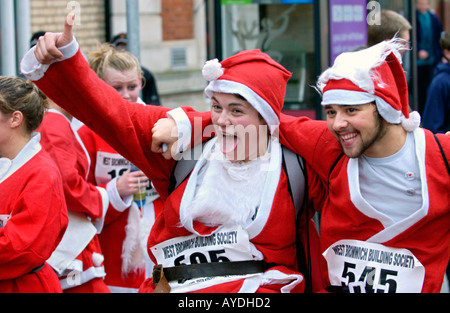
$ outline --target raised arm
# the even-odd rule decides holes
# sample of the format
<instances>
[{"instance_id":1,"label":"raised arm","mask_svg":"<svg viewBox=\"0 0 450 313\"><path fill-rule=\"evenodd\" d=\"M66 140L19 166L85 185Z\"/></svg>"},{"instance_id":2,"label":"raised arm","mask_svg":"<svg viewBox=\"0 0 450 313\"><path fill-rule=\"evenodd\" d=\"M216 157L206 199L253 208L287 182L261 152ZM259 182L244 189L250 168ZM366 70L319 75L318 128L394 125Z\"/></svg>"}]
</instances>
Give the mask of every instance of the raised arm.
<instances>
[{"instance_id":1,"label":"raised arm","mask_svg":"<svg viewBox=\"0 0 450 313\"><path fill-rule=\"evenodd\" d=\"M165 160L158 154L151 153L152 135L151 130L155 122L164 117L169 109L153 106L144 106L140 104L135 104L123 99L118 92L109 86L92 71L80 51L78 45L72 34L71 18L70 14L65 23L64 32L58 34L48 33L40 39L35 49L29 50L22 63L22 71L31 80L52 100L71 114L83 122L105 140L119 153L138 167L151 179L162 198L166 197L172 169L174 162Z\"/></svg>"}]
</instances>

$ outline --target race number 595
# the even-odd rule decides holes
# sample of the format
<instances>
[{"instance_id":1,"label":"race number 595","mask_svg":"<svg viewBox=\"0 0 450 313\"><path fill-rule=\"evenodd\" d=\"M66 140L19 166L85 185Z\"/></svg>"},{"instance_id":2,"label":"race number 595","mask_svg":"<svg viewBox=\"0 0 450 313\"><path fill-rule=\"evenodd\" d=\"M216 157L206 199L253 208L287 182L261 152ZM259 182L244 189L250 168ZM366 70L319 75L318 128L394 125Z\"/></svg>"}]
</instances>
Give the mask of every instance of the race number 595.
<instances>
[{"instance_id":1,"label":"race number 595","mask_svg":"<svg viewBox=\"0 0 450 313\"><path fill-rule=\"evenodd\" d=\"M222 250L208 251L208 253L204 252L198 252L192 253L189 257L190 264L216 263L217 262L229 262L230 260L221 254L225 254L225 250L224 249ZM185 261L186 256L182 255L174 260L175 266L184 265L182 262Z\"/></svg>"}]
</instances>

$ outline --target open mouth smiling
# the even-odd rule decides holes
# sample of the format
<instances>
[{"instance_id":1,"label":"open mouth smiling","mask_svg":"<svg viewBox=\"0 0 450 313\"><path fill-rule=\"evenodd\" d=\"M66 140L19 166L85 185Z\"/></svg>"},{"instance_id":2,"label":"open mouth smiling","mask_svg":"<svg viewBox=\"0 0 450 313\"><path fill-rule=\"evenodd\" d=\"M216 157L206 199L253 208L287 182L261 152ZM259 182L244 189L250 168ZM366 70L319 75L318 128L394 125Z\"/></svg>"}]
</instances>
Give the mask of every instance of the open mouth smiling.
<instances>
[{"instance_id":1,"label":"open mouth smiling","mask_svg":"<svg viewBox=\"0 0 450 313\"><path fill-rule=\"evenodd\" d=\"M359 135L355 132L350 132L352 133L339 134L339 137L342 143L346 144L350 144L353 143L358 136Z\"/></svg>"}]
</instances>

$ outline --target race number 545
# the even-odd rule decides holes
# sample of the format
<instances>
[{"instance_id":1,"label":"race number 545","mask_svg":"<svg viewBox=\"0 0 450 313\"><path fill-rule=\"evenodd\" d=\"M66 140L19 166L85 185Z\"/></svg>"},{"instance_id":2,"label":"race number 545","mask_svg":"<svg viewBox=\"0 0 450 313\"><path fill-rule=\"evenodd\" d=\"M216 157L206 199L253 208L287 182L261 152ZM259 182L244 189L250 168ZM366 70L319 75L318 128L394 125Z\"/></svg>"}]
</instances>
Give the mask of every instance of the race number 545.
<instances>
[{"instance_id":1,"label":"race number 545","mask_svg":"<svg viewBox=\"0 0 450 313\"><path fill-rule=\"evenodd\" d=\"M342 274L342 284L349 286L351 292L360 293L364 291L367 293L397 293L397 283L395 279L399 272L387 269L377 268L369 266L365 266L362 272L358 273L355 271L356 267L356 264L344 262L344 268Z\"/></svg>"}]
</instances>

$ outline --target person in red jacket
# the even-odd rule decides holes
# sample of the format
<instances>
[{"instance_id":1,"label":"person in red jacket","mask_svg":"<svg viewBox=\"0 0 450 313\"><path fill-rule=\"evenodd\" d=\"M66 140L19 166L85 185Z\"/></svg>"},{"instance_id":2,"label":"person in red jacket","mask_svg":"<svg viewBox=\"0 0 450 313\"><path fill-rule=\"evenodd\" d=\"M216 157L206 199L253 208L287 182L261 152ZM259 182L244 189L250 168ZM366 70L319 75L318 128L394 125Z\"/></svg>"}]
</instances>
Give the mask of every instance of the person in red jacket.
<instances>
[{"instance_id":1,"label":"person in red jacket","mask_svg":"<svg viewBox=\"0 0 450 313\"><path fill-rule=\"evenodd\" d=\"M98 235L101 231L108 206L108 196L105 189L91 184L87 181L90 159L83 144L71 124L72 116L52 101L49 101L49 107L38 130L42 137L42 145L57 165L63 177L63 187L69 215L69 225L59 246L48 261L58 275L64 293L108 293L109 290L104 282L105 272L103 264L104 259L98 239Z\"/></svg>"},{"instance_id":2,"label":"person in red jacket","mask_svg":"<svg viewBox=\"0 0 450 313\"><path fill-rule=\"evenodd\" d=\"M282 166L282 148L274 134L284 100L286 84L291 74L267 55L259 51L246 51L221 62L212 62L207 77L219 83L211 91L217 136L205 146L191 175L170 193L171 177L175 163L151 152L151 127L162 117L166 117L168 109L129 103L90 70L73 37L69 19L62 34L47 34L34 49L29 52L22 63L22 71L53 99L105 139L111 146L143 171L153 182L165 205L152 230L148 244L150 256L165 274L146 281L140 289L144 292L162 291L185 292L298 292L304 291L304 276L297 270L295 209L289 193L287 173ZM247 134L242 128L251 128L258 144L253 146L246 139ZM219 77L224 73L233 86L223 84ZM197 267L202 268L202 275L194 274ZM261 77L253 75L257 68ZM111 107L104 99L116 104Z\"/></svg>"},{"instance_id":3,"label":"person in red jacket","mask_svg":"<svg viewBox=\"0 0 450 313\"><path fill-rule=\"evenodd\" d=\"M106 273L105 281L112 293L125 292L137 292L143 281L152 274L153 265L146 252L146 244L152 225L162 209L163 204L159 196L142 171L131 171L132 164L117 152L98 135L84 124L78 131L91 159L88 181L92 184L106 188L109 196L110 205L105 218L105 224L102 231L99 235L100 244L105 258L104 264ZM108 44L103 44L96 50L88 54L90 67L109 85L115 88L123 98L133 103L140 103L144 105L138 96L142 85L142 75L139 60L127 51L120 51ZM139 200L133 201L133 195L138 194L142 189L146 190Z\"/></svg>"},{"instance_id":4,"label":"person in red jacket","mask_svg":"<svg viewBox=\"0 0 450 313\"><path fill-rule=\"evenodd\" d=\"M58 278L53 270L46 261L51 255L61 240L68 223L67 211L62 184L61 174L53 161L40 145L40 135L34 131L41 123L44 112L44 99L33 85L19 78L7 77L0 77L0 270L0 293L58 293L62 292Z\"/></svg>"},{"instance_id":5,"label":"person in red jacket","mask_svg":"<svg viewBox=\"0 0 450 313\"><path fill-rule=\"evenodd\" d=\"M418 113L409 111L407 82L401 64L400 50L403 44L394 39L362 51L341 54L332 67L320 76L317 87L321 92L329 130L345 155L338 161L323 157L316 160L326 171L331 162L335 164L334 170L325 173L329 187L328 199L321 211L321 239L329 283L334 288L344 288L351 292L440 292L450 253L450 193L448 188L450 173L448 166L450 155L450 137L442 135L435 138L431 132L419 127L421 118ZM295 131L285 134L295 144Z\"/></svg>"}]
</instances>

